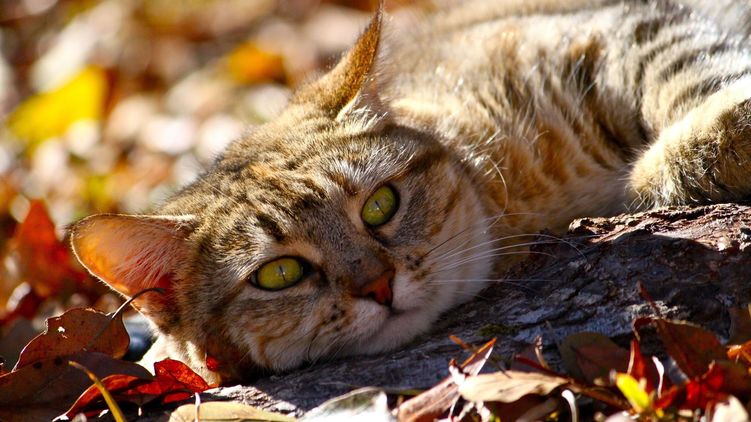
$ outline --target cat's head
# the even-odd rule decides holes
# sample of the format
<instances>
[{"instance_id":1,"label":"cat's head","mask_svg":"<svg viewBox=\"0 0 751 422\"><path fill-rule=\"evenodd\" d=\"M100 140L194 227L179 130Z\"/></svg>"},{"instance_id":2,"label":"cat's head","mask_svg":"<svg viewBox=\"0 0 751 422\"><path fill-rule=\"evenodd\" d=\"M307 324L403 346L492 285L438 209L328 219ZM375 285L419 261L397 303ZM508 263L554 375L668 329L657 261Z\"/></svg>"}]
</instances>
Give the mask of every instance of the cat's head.
<instances>
[{"instance_id":1,"label":"cat's head","mask_svg":"<svg viewBox=\"0 0 751 422\"><path fill-rule=\"evenodd\" d=\"M194 368L207 375L206 364L224 377L242 377L258 367L281 371L325 356L383 351L395 347L425 331L442 311L473 296L485 284L492 262L486 213L465 164L431 135L395 124L378 93L382 13L378 13L354 47L330 73L300 91L280 117L232 144L204 175L177 194L154 216L95 215L72 226L72 244L80 261L95 275L128 297L148 287L162 287L164 294L146 293L135 301L137 307L152 320L176 353L182 353Z\"/></svg>"}]
</instances>

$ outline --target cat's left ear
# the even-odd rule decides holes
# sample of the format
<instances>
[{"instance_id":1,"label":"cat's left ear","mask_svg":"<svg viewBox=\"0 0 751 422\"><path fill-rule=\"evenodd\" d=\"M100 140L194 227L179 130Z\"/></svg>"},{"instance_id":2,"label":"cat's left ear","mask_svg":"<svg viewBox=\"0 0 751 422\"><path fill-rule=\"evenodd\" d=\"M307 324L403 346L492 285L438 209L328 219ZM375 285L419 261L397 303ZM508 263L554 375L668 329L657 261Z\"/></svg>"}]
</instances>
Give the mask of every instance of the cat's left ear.
<instances>
[{"instance_id":1,"label":"cat's left ear","mask_svg":"<svg viewBox=\"0 0 751 422\"><path fill-rule=\"evenodd\" d=\"M333 118L340 120L344 119L348 116L363 115L369 117L384 116L386 109L379 95L380 87L385 83L388 76L382 72L379 62L381 57L384 18L383 5L381 0L377 11L364 31L353 46L332 70L315 82L302 88L292 101L294 102L312 104Z\"/></svg>"},{"instance_id":2,"label":"cat's left ear","mask_svg":"<svg viewBox=\"0 0 751 422\"><path fill-rule=\"evenodd\" d=\"M134 303L139 310L163 328L170 325L170 318L174 317L174 292L181 270L189 266L192 249L187 238L194 228L194 218L187 216L183 217L169 216L141 216L106 214L101 214L86 218L73 225L70 230L71 245L78 260L95 276L126 297L131 297L147 288L156 287L162 289L162 293L148 292L138 297Z\"/></svg>"}]
</instances>

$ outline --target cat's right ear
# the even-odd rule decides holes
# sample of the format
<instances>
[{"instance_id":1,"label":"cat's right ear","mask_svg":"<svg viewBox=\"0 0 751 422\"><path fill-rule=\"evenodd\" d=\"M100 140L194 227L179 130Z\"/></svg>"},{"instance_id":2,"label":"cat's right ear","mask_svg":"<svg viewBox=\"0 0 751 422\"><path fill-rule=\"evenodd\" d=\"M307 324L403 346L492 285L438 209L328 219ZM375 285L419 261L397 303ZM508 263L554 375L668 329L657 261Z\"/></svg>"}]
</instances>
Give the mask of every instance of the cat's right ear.
<instances>
[{"instance_id":1,"label":"cat's right ear","mask_svg":"<svg viewBox=\"0 0 751 422\"><path fill-rule=\"evenodd\" d=\"M383 102L379 95L381 86L386 83L387 76L381 68L379 61L382 56L383 23L384 19L383 2L381 1L377 10L367 27L350 50L343 57L335 67L317 81L300 89L291 102L312 105L332 118L339 120L355 114L366 114L368 118L378 114L385 114Z\"/></svg>"},{"instance_id":2,"label":"cat's right ear","mask_svg":"<svg viewBox=\"0 0 751 422\"><path fill-rule=\"evenodd\" d=\"M101 214L86 218L73 225L70 230L71 243L74 253L83 266L94 275L125 296L131 297L145 289L155 287L161 288L164 293L148 292L138 297L134 302L135 306L158 325L169 325L173 306L173 296L178 269L190 263L191 249L187 239L194 227L194 219L190 217L160 216L138 216L107 214Z\"/></svg>"}]
</instances>

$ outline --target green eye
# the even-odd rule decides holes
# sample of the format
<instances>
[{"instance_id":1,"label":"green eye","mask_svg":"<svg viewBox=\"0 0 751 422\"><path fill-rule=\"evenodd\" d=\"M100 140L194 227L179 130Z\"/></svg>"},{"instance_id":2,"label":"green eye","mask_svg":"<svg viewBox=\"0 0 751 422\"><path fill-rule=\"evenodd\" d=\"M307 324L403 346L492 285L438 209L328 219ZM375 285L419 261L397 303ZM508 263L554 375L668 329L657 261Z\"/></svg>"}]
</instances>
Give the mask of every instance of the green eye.
<instances>
[{"instance_id":1,"label":"green eye","mask_svg":"<svg viewBox=\"0 0 751 422\"><path fill-rule=\"evenodd\" d=\"M398 207L398 198L395 191L391 187L384 185L375 191L365 203L362 209L361 214L362 219L368 226L375 227L382 225L389 221L394 215Z\"/></svg>"},{"instance_id":2,"label":"green eye","mask_svg":"<svg viewBox=\"0 0 751 422\"><path fill-rule=\"evenodd\" d=\"M254 275L253 280L256 285L261 288L267 290L278 290L290 287L298 282L303 278L304 270L301 260L295 258L285 257L268 262L259 268Z\"/></svg>"}]
</instances>

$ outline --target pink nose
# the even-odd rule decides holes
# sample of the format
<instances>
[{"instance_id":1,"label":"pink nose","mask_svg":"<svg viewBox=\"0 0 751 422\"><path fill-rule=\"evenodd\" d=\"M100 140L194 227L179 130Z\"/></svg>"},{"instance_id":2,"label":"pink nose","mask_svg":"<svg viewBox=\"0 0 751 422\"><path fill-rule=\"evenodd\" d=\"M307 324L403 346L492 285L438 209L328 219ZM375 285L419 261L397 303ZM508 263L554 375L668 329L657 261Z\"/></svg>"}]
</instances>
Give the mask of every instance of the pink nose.
<instances>
[{"instance_id":1,"label":"pink nose","mask_svg":"<svg viewBox=\"0 0 751 422\"><path fill-rule=\"evenodd\" d=\"M369 298L384 306L391 306L393 298L392 286L391 286L395 273L393 270L388 270L375 279L363 285L355 295L356 297Z\"/></svg>"}]
</instances>

